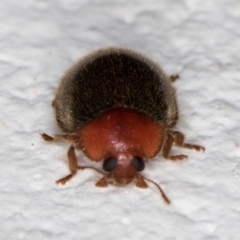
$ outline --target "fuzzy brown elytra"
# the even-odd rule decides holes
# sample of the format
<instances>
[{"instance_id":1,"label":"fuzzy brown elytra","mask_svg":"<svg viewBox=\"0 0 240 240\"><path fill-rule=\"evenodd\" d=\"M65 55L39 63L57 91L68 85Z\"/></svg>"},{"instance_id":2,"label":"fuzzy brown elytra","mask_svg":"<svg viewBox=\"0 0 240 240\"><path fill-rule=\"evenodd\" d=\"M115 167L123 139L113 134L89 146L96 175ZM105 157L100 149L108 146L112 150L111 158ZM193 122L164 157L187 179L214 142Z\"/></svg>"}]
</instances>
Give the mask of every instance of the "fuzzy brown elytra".
<instances>
[{"instance_id":1,"label":"fuzzy brown elytra","mask_svg":"<svg viewBox=\"0 0 240 240\"><path fill-rule=\"evenodd\" d=\"M79 60L64 74L52 104L55 110L57 123L66 135L55 135L51 137L43 132L42 136L45 141L54 141L65 140L71 143L68 155L70 174L56 182L64 184L76 174L78 169L91 168L104 175L95 185L101 187L106 187L110 179L115 184L127 184L134 181L137 187L147 188L146 180L152 183L158 187L166 203L171 203L158 184L139 173L144 169L145 162L153 158L162 150L163 157L170 160L182 160L188 156L182 154L173 156L169 153L174 143L178 146L198 150L204 150L202 146L184 143L184 135L180 132L172 130L178 120L178 111L174 89L171 83L179 76L167 76L157 64L141 54L131 50L122 48L107 48L92 53ZM103 168L104 172L93 167L87 166L78 166L75 148L82 151L92 161L103 161Z\"/></svg>"}]
</instances>

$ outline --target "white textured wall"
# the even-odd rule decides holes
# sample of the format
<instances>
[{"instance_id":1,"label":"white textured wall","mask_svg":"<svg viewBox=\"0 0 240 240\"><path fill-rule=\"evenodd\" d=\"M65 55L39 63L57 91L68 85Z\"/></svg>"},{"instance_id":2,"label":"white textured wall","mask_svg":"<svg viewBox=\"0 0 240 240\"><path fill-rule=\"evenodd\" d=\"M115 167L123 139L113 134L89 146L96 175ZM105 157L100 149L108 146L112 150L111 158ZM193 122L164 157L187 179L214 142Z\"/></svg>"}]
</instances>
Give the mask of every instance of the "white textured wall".
<instances>
[{"instance_id":1,"label":"white textured wall","mask_svg":"<svg viewBox=\"0 0 240 240\"><path fill-rule=\"evenodd\" d=\"M110 240L114 239L127 240L151 239L178 240L232 240L240 238L240 133L239 126L240 106L240 1L236 0L149 0L113 1L73 0L39 1L25 0L21 1L1 0L0 9L0 167L0 239L99 239ZM81 172L63 187L55 185L54 181L68 173L66 154L68 143L51 144L42 141L38 133L45 132L51 134L60 132L55 124L51 103L56 88L62 74L74 61L88 52L106 46L123 46L133 48L142 52L159 62L168 74L180 73L181 77L175 84L177 90L181 118L176 128L184 133L188 142L201 144L206 147L206 153L201 153L174 148L174 151L188 154L188 160L176 163L162 159L161 155L148 164L143 174L159 183L173 203L168 207L162 200L156 188L151 185L145 190L139 189L132 185L121 187L110 186L105 189L96 188L94 184L100 177L97 173L87 170ZM86 165L89 161L79 152L79 157Z\"/></svg>"}]
</instances>

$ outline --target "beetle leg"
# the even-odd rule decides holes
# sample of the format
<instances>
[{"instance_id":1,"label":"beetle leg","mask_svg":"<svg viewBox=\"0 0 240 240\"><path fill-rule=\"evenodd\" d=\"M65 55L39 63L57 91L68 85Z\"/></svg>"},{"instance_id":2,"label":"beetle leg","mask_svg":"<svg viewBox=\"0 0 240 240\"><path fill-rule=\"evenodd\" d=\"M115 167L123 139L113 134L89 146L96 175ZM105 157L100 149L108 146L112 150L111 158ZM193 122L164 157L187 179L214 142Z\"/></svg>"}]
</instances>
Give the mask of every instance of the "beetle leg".
<instances>
[{"instance_id":1,"label":"beetle leg","mask_svg":"<svg viewBox=\"0 0 240 240\"><path fill-rule=\"evenodd\" d=\"M62 135L58 134L51 136L48 135L44 133L41 134L41 135L44 140L47 141L61 141L63 140L71 142L76 142L78 140L78 136L74 134Z\"/></svg>"},{"instance_id":2,"label":"beetle leg","mask_svg":"<svg viewBox=\"0 0 240 240\"><path fill-rule=\"evenodd\" d=\"M181 132L175 131L171 131L170 134L172 134L174 139L175 144L182 147L190 149L193 149L197 151L203 150L202 151L206 150L205 149L205 148L199 145L190 144L188 143L184 143L184 136Z\"/></svg>"},{"instance_id":3,"label":"beetle leg","mask_svg":"<svg viewBox=\"0 0 240 240\"><path fill-rule=\"evenodd\" d=\"M175 82L176 80L180 78L178 74L174 75L170 75L169 77L171 81L171 82Z\"/></svg>"},{"instance_id":4,"label":"beetle leg","mask_svg":"<svg viewBox=\"0 0 240 240\"><path fill-rule=\"evenodd\" d=\"M175 143L178 146L190 149L193 149L198 151L202 150L203 152L205 149L205 148L199 145L190 144L188 143L184 143L184 136L181 132L175 131L168 131L166 135L166 139L165 143L163 147L163 154L164 158L172 160L182 160L188 157L186 156L188 155L183 155L183 154L171 156L169 154L173 144Z\"/></svg>"},{"instance_id":5,"label":"beetle leg","mask_svg":"<svg viewBox=\"0 0 240 240\"><path fill-rule=\"evenodd\" d=\"M174 136L170 133L172 132L167 132L166 135L166 140L163 147L162 153L164 158L175 161L178 160L182 160L188 157L186 156L188 155L179 154L181 155L175 155L171 156L170 153L170 151L174 142L175 142Z\"/></svg>"},{"instance_id":6,"label":"beetle leg","mask_svg":"<svg viewBox=\"0 0 240 240\"><path fill-rule=\"evenodd\" d=\"M60 179L56 181L57 184L61 183L63 185L68 181L75 175L76 175L77 171L80 170L88 169L92 169L104 175L106 174L103 172L102 171L90 166L79 166L78 163L74 148L74 147L72 144L68 151L68 160L69 168L71 173L65 177ZM106 175L105 177L107 177Z\"/></svg>"},{"instance_id":7,"label":"beetle leg","mask_svg":"<svg viewBox=\"0 0 240 240\"><path fill-rule=\"evenodd\" d=\"M74 150L74 146L72 144L71 147L69 149L68 154L68 158L69 168L71 173L65 177L60 179L56 181L57 184L61 183L63 185L73 177L77 172L77 171L79 168L77 161L77 158Z\"/></svg>"}]
</instances>

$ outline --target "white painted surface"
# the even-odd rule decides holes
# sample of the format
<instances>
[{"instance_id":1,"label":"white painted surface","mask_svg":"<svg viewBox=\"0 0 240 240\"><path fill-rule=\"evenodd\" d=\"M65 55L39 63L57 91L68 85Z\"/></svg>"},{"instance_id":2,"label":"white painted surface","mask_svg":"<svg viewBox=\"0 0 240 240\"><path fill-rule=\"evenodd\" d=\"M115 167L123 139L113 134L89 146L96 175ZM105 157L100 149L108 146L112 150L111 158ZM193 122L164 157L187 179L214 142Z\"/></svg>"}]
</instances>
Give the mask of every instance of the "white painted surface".
<instances>
[{"instance_id":1,"label":"white painted surface","mask_svg":"<svg viewBox=\"0 0 240 240\"><path fill-rule=\"evenodd\" d=\"M240 168L239 125L240 113L240 40L240 2L236 0L201 1L197 0L147 1L143 0L121 1L93 0L25 1L1 0L0 5L0 70L0 133L0 239L118 239L122 240L137 239L198 240L240 239ZM151 185L144 191L132 185L121 188L110 186L104 190L93 186L100 176L89 170L81 172L64 187L55 185L54 181L68 173L66 154L68 143L54 144L46 143L41 140L38 133L45 132L50 134L60 132L55 124L51 102L60 77L69 66L77 59L90 51L107 46L124 46L139 50L160 63L167 73L180 73L181 79L175 83L182 118L176 128L184 133L188 142L201 144L206 147L206 153L201 153L174 148L174 151L188 154L188 160L176 163L165 160L160 156L146 166L145 175L159 183L173 203L169 207L164 203L155 187ZM87 164L88 160L79 152L78 156Z\"/></svg>"}]
</instances>

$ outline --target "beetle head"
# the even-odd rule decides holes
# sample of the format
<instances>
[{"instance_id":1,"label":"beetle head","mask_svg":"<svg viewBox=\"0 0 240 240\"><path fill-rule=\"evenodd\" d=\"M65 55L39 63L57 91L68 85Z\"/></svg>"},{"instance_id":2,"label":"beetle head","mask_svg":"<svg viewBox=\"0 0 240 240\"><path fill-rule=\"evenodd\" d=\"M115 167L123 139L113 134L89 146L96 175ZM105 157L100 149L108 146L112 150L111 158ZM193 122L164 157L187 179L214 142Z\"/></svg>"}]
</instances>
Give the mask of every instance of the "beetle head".
<instances>
[{"instance_id":1,"label":"beetle head","mask_svg":"<svg viewBox=\"0 0 240 240\"><path fill-rule=\"evenodd\" d=\"M106 158L103 163L103 170L107 172L109 172L109 174L107 174L108 178L112 179L115 184L127 184L131 182L137 178L139 172L143 170L144 170L145 166L144 162L142 158L137 156L132 156L131 154L127 153L120 153L115 156Z\"/></svg>"},{"instance_id":2,"label":"beetle head","mask_svg":"<svg viewBox=\"0 0 240 240\"><path fill-rule=\"evenodd\" d=\"M134 180L136 182L136 186L142 188L147 188L148 186L145 181L145 180L150 182L156 186L159 190L164 200L167 204L170 204L170 201L157 183L147 178L140 174L138 173L142 171L143 171L145 166L144 161L141 157L136 156L126 153L119 153L121 154L112 155L112 157L109 157L104 160L103 165L103 170L109 173L104 174L104 177L99 180L96 184L96 186L101 187L106 187L108 184L108 180L112 180L116 185L121 185L130 183Z\"/></svg>"}]
</instances>

